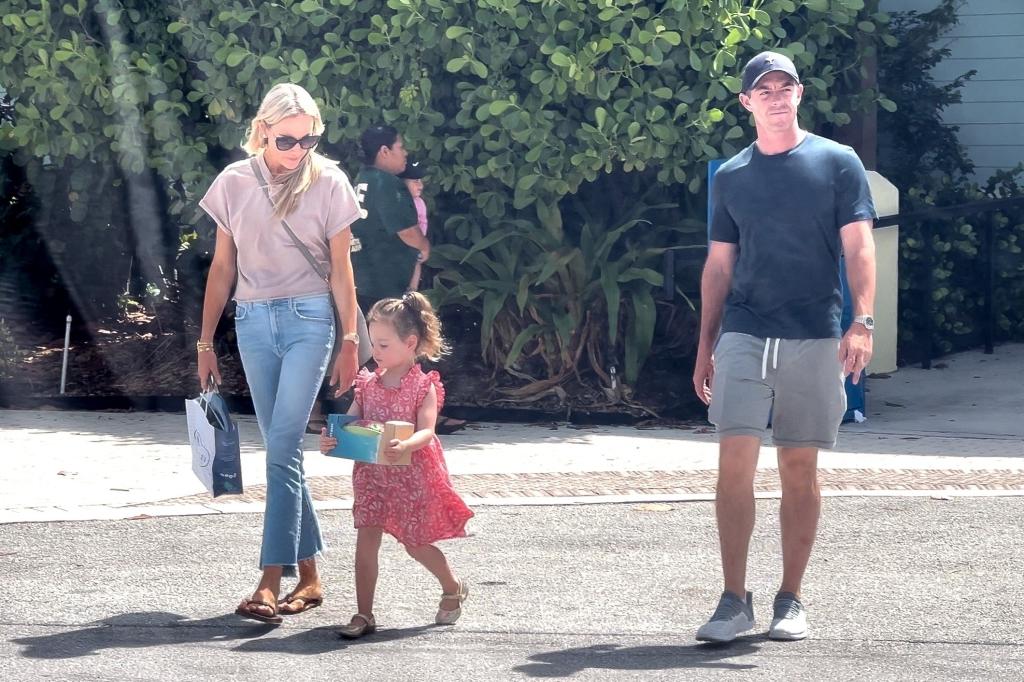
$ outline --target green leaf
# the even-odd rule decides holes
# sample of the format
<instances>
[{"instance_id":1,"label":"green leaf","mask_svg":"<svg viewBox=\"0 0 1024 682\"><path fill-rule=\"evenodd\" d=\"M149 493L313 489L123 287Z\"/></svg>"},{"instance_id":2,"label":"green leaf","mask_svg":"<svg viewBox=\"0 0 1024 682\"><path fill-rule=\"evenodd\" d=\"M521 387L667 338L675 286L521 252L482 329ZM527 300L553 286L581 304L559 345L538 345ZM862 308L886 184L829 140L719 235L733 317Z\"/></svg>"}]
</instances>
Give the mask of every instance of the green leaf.
<instances>
[{"instance_id":1,"label":"green leaf","mask_svg":"<svg viewBox=\"0 0 1024 682\"><path fill-rule=\"evenodd\" d=\"M600 281L605 297L607 312L609 340L610 347L614 348L617 342L621 293L617 280L618 274L613 264L607 264L607 269L603 270Z\"/></svg>"},{"instance_id":2,"label":"green leaf","mask_svg":"<svg viewBox=\"0 0 1024 682\"><path fill-rule=\"evenodd\" d=\"M633 267L625 269L619 276L618 283L624 283L637 280L642 280L656 287L662 286L663 282L663 274L649 268L640 268Z\"/></svg>"},{"instance_id":3,"label":"green leaf","mask_svg":"<svg viewBox=\"0 0 1024 682\"><path fill-rule=\"evenodd\" d=\"M505 112L508 108L512 106L512 103L506 100L497 100L489 104L489 111L491 115L497 116Z\"/></svg>"},{"instance_id":4,"label":"green leaf","mask_svg":"<svg viewBox=\"0 0 1024 682\"><path fill-rule=\"evenodd\" d=\"M738 94L743 86L740 78L735 76L721 76L720 81L726 88L730 92L734 94Z\"/></svg>"},{"instance_id":5,"label":"green leaf","mask_svg":"<svg viewBox=\"0 0 1024 682\"><path fill-rule=\"evenodd\" d=\"M472 33L472 30L468 28L460 26L450 26L445 33L446 38L453 40Z\"/></svg>"},{"instance_id":6,"label":"green leaf","mask_svg":"<svg viewBox=\"0 0 1024 682\"><path fill-rule=\"evenodd\" d=\"M607 111L602 107L597 107L594 112L595 116L595 120L599 129L603 129L605 125L607 118Z\"/></svg>"},{"instance_id":7,"label":"green leaf","mask_svg":"<svg viewBox=\"0 0 1024 682\"><path fill-rule=\"evenodd\" d=\"M528 191L533 188L533 187L540 178L540 176L535 174L529 174L521 177L516 184L516 190L521 191Z\"/></svg>"},{"instance_id":8,"label":"green leaf","mask_svg":"<svg viewBox=\"0 0 1024 682\"><path fill-rule=\"evenodd\" d=\"M639 376L640 369L649 355L654 335L656 319L656 306L650 291L633 292L632 299L633 316L628 330L629 340L625 348L625 381L629 384L635 384Z\"/></svg>"},{"instance_id":9,"label":"green leaf","mask_svg":"<svg viewBox=\"0 0 1024 682\"><path fill-rule=\"evenodd\" d=\"M522 314L528 301L530 291L531 279L529 275L523 275L520 279L516 300L518 309L521 315Z\"/></svg>"},{"instance_id":10,"label":"green leaf","mask_svg":"<svg viewBox=\"0 0 1024 682\"><path fill-rule=\"evenodd\" d=\"M525 345L534 338L544 329L540 324L532 324L520 332L516 337L509 351L504 364L506 368L512 367L518 359Z\"/></svg>"},{"instance_id":11,"label":"green leaf","mask_svg":"<svg viewBox=\"0 0 1024 682\"><path fill-rule=\"evenodd\" d=\"M494 245L508 238L517 234L517 231L509 229L503 229L491 232L474 244L461 260L460 263L465 263L471 259L474 255L489 248Z\"/></svg>"},{"instance_id":12,"label":"green leaf","mask_svg":"<svg viewBox=\"0 0 1024 682\"><path fill-rule=\"evenodd\" d=\"M857 25L858 29L866 33L874 33L876 29L875 24L869 21L860 21Z\"/></svg>"},{"instance_id":13,"label":"green leaf","mask_svg":"<svg viewBox=\"0 0 1024 682\"><path fill-rule=\"evenodd\" d=\"M545 283L557 270L565 267L569 262L580 254L579 249L571 249L566 252L554 252L548 254L544 265L534 282L534 286Z\"/></svg>"},{"instance_id":14,"label":"green leaf","mask_svg":"<svg viewBox=\"0 0 1024 682\"><path fill-rule=\"evenodd\" d=\"M446 71L453 73L460 71L466 64L470 60L467 56L453 58L447 62L446 67Z\"/></svg>"},{"instance_id":15,"label":"green leaf","mask_svg":"<svg viewBox=\"0 0 1024 682\"><path fill-rule=\"evenodd\" d=\"M879 97L878 102L879 106L891 113L896 111L898 107L897 107L896 103L889 99L884 97Z\"/></svg>"},{"instance_id":16,"label":"green leaf","mask_svg":"<svg viewBox=\"0 0 1024 682\"><path fill-rule=\"evenodd\" d=\"M249 54L246 50L242 49L232 51L225 60L226 65L230 67L237 67Z\"/></svg>"},{"instance_id":17,"label":"green leaf","mask_svg":"<svg viewBox=\"0 0 1024 682\"><path fill-rule=\"evenodd\" d=\"M671 89L667 87L661 87L652 91L652 95L658 98L663 99L669 99L674 95Z\"/></svg>"},{"instance_id":18,"label":"green leaf","mask_svg":"<svg viewBox=\"0 0 1024 682\"><path fill-rule=\"evenodd\" d=\"M481 62L474 60L470 60L470 67L474 74L480 78L486 78L488 74L488 70L486 66Z\"/></svg>"},{"instance_id":19,"label":"green leaf","mask_svg":"<svg viewBox=\"0 0 1024 682\"><path fill-rule=\"evenodd\" d=\"M489 348L493 333L493 328L494 322L497 316L501 311L507 299L508 294L496 294L488 292L484 294L483 307L483 314L481 324L481 344L484 349Z\"/></svg>"},{"instance_id":20,"label":"green leaf","mask_svg":"<svg viewBox=\"0 0 1024 682\"><path fill-rule=\"evenodd\" d=\"M319 76L322 72L328 63L332 60L326 57L322 57L313 61L310 65L310 72L315 76Z\"/></svg>"},{"instance_id":21,"label":"green leaf","mask_svg":"<svg viewBox=\"0 0 1024 682\"><path fill-rule=\"evenodd\" d=\"M668 43L673 46L677 46L681 44L682 40L680 34L674 31L666 31L658 35L658 37L664 40Z\"/></svg>"},{"instance_id":22,"label":"green leaf","mask_svg":"<svg viewBox=\"0 0 1024 682\"><path fill-rule=\"evenodd\" d=\"M562 52L556 52L551 55L550 60L554 65L561 67L567 67L572 63L568 55Z\"/></svg>"}]
</instances>

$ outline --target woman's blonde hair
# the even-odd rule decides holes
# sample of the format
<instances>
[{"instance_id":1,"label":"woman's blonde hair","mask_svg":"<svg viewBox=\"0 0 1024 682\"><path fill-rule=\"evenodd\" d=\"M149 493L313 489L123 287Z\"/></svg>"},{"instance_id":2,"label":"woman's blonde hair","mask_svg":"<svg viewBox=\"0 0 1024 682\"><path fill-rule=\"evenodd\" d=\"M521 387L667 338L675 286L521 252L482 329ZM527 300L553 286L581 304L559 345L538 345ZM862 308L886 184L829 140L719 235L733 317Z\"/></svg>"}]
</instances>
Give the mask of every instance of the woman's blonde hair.
<instances>
[{"instance_id":1,"label":"woman's blonde hair","mask_svg":"<svg viewBox=\"0 0 1024 682\"><path fill-rule=\"evenodd\" d=\"M250 125L248 136L241 147L251 155L261 154L269 142L259 124L272 126L284 119L296 115L308 115L314 119L313 135L323 134L324 126L318 106L308 91L298 85L290 83L278 83L267 93ZM277 189L271 193L274 204L274 218L284 218L295 210L302 195L318 180L323 169L334 162L311 150L295 170L277 178Z\"/></svg>"},{"instance_id":2,"label":"woman's blonde hair","mask_svg":"<svg viewBox=\"0 0 1024 682\"><path fill-rule=\"evenodd\" d=\"M401 298L383 299L374 304L367 316L367 323L378 322L387 322L393 325L399 337L403 340L414 334L418 337L418 344L416 349L417 359L424 358L435 362L451 351L442 336L441 323L428 299L419 292L408 292Z\"/></svg>"}]
</instances>

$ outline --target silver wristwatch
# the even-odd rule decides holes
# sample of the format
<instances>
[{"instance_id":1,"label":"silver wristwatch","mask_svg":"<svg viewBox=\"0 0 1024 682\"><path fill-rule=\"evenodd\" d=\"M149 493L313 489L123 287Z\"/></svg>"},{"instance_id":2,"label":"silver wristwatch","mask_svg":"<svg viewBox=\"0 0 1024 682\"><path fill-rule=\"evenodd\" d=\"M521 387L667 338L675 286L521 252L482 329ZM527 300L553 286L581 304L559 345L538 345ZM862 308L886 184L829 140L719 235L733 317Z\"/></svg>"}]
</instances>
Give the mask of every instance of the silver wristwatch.
<instances>
[{"instance_id":1,"label":"silver wristwatch","mask_svg":"<svg viewBox=\"0 0 1024 682\"><path fill-rule=\"evenodd\" d=\"M870 315L861 315L853 318L852 322L861 324L869 331L873 331L875 328L875 323L874 318Z\"/></svg>"}]
</instances>

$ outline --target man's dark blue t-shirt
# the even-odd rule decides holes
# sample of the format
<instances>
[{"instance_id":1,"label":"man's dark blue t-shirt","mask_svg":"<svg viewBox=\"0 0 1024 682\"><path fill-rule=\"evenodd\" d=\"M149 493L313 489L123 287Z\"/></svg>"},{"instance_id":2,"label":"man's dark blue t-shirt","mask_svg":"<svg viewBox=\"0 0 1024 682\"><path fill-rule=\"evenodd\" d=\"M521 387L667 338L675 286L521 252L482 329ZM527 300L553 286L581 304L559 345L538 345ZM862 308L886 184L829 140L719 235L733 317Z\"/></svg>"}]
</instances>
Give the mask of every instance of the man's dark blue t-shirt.
<instances>
[{"instance_id":1,"label":"man's dark blue t-shirt","mask_svg":"<svg viewBox=\"0 0 1024 682\"><path fill-rule=\"evenodd\" d=\"M850 223L876 217L864 166L851 148L810 133L792 150L773 155L762 154L754 143L722 165L714 177L710 240L738 244L738 255L724 312L722 332L740 332L763 338L809 339L841 337L840 319L842 300L839 265L841 250L840 228Z\"/></svg>"}]
</instances>

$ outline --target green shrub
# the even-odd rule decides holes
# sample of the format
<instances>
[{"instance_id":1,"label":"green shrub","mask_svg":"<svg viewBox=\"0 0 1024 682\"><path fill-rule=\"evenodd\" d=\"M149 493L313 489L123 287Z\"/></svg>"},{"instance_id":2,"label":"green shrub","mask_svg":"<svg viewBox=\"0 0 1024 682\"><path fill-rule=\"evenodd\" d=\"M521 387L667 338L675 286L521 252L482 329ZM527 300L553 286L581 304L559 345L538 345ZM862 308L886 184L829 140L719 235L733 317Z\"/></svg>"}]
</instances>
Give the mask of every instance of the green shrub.
<instances>
[{"instance_id":1,"label":"green shrub","mask_svg":"<svg viewBox=\"0 0 1024 682\"><path fill-rule=\"evenodd\" d=\"M704 236L692 219L701 219L707 160L732 155L751 138L736 99L740 64L758 51L769 47L788 53L807 75L803 123L810 128L848 123L853 110L888 100L859 87L864 57L885 34L887 17L866 0L560 0L282 0L274 3L75 0L54 4L1 0L0 81L16 100L14 121L0 124L0 145L38 177L49 163L70 179L67 195L71 220L89 216L88 198L142 186L159 206L157 224L136 225L133 233L148 235L139 277L171 293L190 283L189 298L195 300L213 229L201 219L195 203L222 165L237 156L244 125L271 84L287 79L307 87L320 102L327 126L326 149L354 172L354 141L365 126L382 121L402 128L410 148L429 161L438 238L438 299L473 306L483 318L481 346L494 367L540 379L539 390L590 367L601 376L609 363L621 366L629 383L635 382L651 343L660 252L667 248L697 246ZM182 282L159 282L176 270Z\"/></svg>"},{"instance_id":2,"label":"green shrub","mask_svg":"<svg viewBox=\"0 0 1024 682\"><path fill-rule=\"evenodd\" d=\"M1021 195L1019 182L1024 166L996 174L982 186L971 180L973 165L957 137L958 128L942 123L941 112L961 99L960 90L975 72L967 72L947 83L936 84L930 70L951 53L940 38L958 23L956 0L944 0L931 12L894 13L890 27L899 44L880 53L879 76L880 86L897 105L896 111L879 111L879 171L901 189L901 214L936 206L948 206ZM987 273L982 266L982 233L987 227L995 231L994 245L996 340L1024 340L1024 314L1018 302L1024 297L1024 261L1020 246L1024 241L1024 208L975 214L964 217L900 224L899 354L904 363L920 359L925 345L926 316L930 315L933 352L945 353L980 345L985 320L982 302Z\"/></svg>"}]
</instances>

